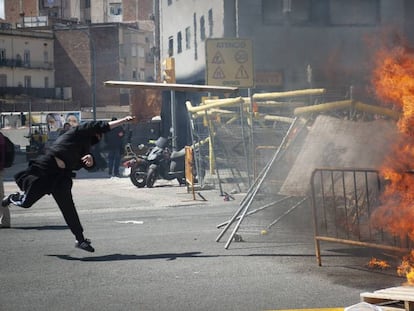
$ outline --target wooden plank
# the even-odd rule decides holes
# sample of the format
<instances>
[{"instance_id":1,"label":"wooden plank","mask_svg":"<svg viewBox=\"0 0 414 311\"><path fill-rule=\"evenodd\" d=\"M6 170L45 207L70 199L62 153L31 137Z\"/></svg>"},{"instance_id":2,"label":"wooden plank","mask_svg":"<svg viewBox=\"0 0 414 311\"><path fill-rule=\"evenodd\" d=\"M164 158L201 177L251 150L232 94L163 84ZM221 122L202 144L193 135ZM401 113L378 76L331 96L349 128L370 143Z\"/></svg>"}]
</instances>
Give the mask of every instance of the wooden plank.
<instances>
[{"instance_id":1,"label":"wooden plank","mask_svg":"<svg viewBox=\"0 0 414 311\"><path fill-rule=\"evenodd\" d=\"M373 304L393 303L402 302L404 303L404 309L407 311L414 311L414 286L398 286L400 287L395 287L378 290L371 293L369 292L361 293L360 296L362 301Z\"/></svg>"},{"instance_id":2,"label":"wooden plank","mask_svg":"<svg viewBox=\"0 0 414 311\"><path fill-rule=\"evenodd\" d=\"M313 308L309 309L284 309L270 310L266 310L269 311L342 311L345 309L343 308Z\"/></svg>"},{"instance_id":3,"label":"wooden plank","mask_svg":"<svg viewBox=\"0 0 414 311\"><path fill-rule=\"evenodd\" d=\"M162 91L166 91L171 90L175 91L192 92L214 92L231 93L235 93L240 90L236 87L212 86L203 85L185 84L156 83L145 82L125 81L105 81L104 85L108 87L127 88L132 88L139 87L137 88L156 89Z\"/></svg>"},{"instance_id":4,"label":"wooden plank","mask_svg":"<svg viewBox=\"0 0 414 311\"><path fill-rule=\"evenodd\" d=\"M401 286L399 287L394 287L375 291L372 293L363 293L359 296L364 297L377 298L395 300L409 301L414 302L414 287L406 286Z\"/></svg>"}]
</instances>

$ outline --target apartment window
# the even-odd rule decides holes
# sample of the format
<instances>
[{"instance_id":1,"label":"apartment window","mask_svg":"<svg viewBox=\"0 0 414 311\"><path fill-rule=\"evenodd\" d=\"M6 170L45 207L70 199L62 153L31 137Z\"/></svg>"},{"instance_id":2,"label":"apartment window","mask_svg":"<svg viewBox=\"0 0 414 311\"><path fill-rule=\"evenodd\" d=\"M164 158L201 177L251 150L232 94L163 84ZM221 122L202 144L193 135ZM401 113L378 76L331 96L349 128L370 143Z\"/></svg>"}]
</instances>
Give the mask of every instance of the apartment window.
<instances>
[{"instance_id":1,"label":"apartment window","mask_svg":"<svg viewBox=\"0 0 414 311\"><path fill-rule=\"evenodd\" d=\"M145 56L145 50L143 46L138 46L138 55L140 58L144 58Z\"/></svg>"},{"instance_id":2,"label":"apartment window","mask_svg":"<svg viewBox=\"0 0 414 311\"><path fill-rule=\"evenodd\" d=\"M208 19L209 33L209 37L212 37L213 35L213 12L211 8L208 12Z\"/></svg>"},{"instance_id":3,"label":"apartment window","mask_svg":"<svg viewBox=\"0 0 414 311\"><path fill-rule=\"evenodd\" d=\"M181 53L182 51L182 33L180 30L177 34L177 54Z\"/></svg>"},{"instance_id":4,"label":"apartment window","mask_svg":"<svg viewBox=\"0 0 414 311\"><path fill-rule=\"evenodd\" d=\"M145 70L144 69L140 69L140 70L139 74L140 78L141 81L145 81Z\"/></svg>"},{"instance_id":5,"label":"apartment window","mask_svg":"<svg viewBox=\"0 0 414 311\"><path fill-rule=\"evenodd\" d=\"M312 2L311 0L310 17L310 22L315 25L325 25L329 24L329 1L331 0L313 0Z\"/></svg>"},{"instance_id":6,"label":"apartment window","mask_svg":"<svg viewBox=\"0 0 414 311\"><path fill-rule=\"evenodd\" d=\"M201 41L204 41L206 38L205 20L204 16L201 16L200 21L200 37Z\"/></svg>"},{"instance_id":7,"label":"apartment window","mask_svg":"<svg viewBox=\"0 0 414 311\"><path fill-rule=\"evenodd\" d=\"M174 40L172 36L170 36L168 40L168 53L169 57L172 57L174 53L173 54L174 49L173 51L174 47Z\"/></svg>"},{"instance_id":8,"label":"apartment window","mask_svg":"<svg viewBox=\"0 0 414 311\"><path fill-rule=\"evenodd\" d=\"M197 41L197 22L198 22L196 13L194 13L193 16L193 20L194 36L193 34L194 42L194 59L197 60L198 58L198 51L197 46L198 48Z\"/></svg>"},{"instance_id":9,"label":"apartment window","mask_svg":"<svg viewBox=\"0 0 414 311\"><path fill-rule=\"evenodd\" d=\"M17 67L21 67L22 65L22 58L20 54L17 54L16 57L16 65Z\"/></svg>"},{"instance_id":10,"label":"apartment window","mask_svg":"<svg viewBox=\"0 0 414 311\"><path fill-rule=\"evenodd\" d=\"M2 48L0 50L0 62L2 63L6 61L6 49Z\"/></svg>"},{"instance_id":11,"label":"apartment window","mask_svg":"<svg viewBox=\"0 0 414 311\"><path fill-rule=\"evenodd\" d=\"M49 88L49 79L50 78L46 77L44 79L44 86L45 88Z\"/></svg>"},{"instance_id":12,"label":"apartment window","mask_svg":"<svg viewBox=\"0 0 414 311\"><path fill-rule=\"evenodd\" d=\"M132 79L135 80L137 79L137 71L138 70L134 69L132 71Z\"/></svg>"},{"instance_id":13,"label":"apartment window","mask_svg":"<svg viewBox=\"0 0 414 311\"><path fill-rule=\"evenodd\" d=\"M137 46L134 44L132 44L131 47L131 55L132 57L136 57L137 55Z\"/></svg>"},{"instance_id":14,"label":"apartment window","mask_svg":"<svg viewBox=\"0 0 414 311\"><path fill-rule=\"evenodd\" d=\"M3 74L0 74L0 87L7 87L7 75Z\"/></svg>"},{"instance_id":15,"label":"apartment window","mask_svg":"<svg viewBox=\"0 0 414 311\"><path fill-rule=\"evenodd\" d=\"M85 0L85 8L90 8L91 7L91 3L90 0Z\"/></svg>"},{"instance_id":16,"label":"apartment window","mask_svg":"<svg viewBox=\"0 0 414 311\"><path fill-rule=\"evenodd\" d=\"M167 2L168 6L172 5L172 0L167 0Z\"/></svg>"},{"instance_id":17,"label":"apartment window","mask_svg":"<svg viewBox=\"0 0 414 311\"><path fill-rule=\"evenodd\" d=\"M31 76L24 76L24 87L27 88L31 88Z\"/></svg>"},{"instance_id":18,"label":"apartment window","mask_svg":"<svg viewBox=\"0 0 414 311\"><path fill-rule=\"evenodd\" d=\"M281 24L288 23L294 25L325 25L329 23L329 14L330 0L262 0L262 15L264 24ZM348 2L342 1L343 4ZM335 0L340 2L340 0Z\"/></svg>"},{"instance_id":19,"label":"apartment window","mask_svg":"<svg viewBox=\"0 0 414 311\"><path fill-rule=\"evenodd\" d=\"M43 3L43 7L46 8L50 8L57 7L59 5L58 0L43 0L42 3Z\"/></svg>"},{"instance_id":20,"label":"apartment window","mask_svg":"<svg viewBox=\"0 0 414 311\"><path fill-rule=\"evenodd\" d=\"M266 24L282 24L284 20L284 3L286 4L286 8L289 9L289 5L288 1L280 0L262 0L262 11L263 23Z\"/></svg>"},{"instance_id":21,"label":"apartment window","mask_svg":"<svg viewBox=\"0 0 414 311\"><path fill-rule=\"evenodd\" d=\"M110 15L115 16L123 15L122 14L122 3L110 3L109 5L109 9Z\"/></svg>"},{"instance_id":22,"label":"apartment window","mask_svg":"<svg viewBox=\"0 0 414 311\"><path fill-rule=\"evenodd\" d=\"M24 56L23 61L24 65L30 65L30 52L29 50L25 50L24 52Z\"/></svg>"},{"instance_id":23,"label":"apartment window","mask_svg":"<svg viewBox=\"0 0 414 311\"><path fill-rule=\"evenodd\" d=\"M186 44L186 48L187 50L191 48L191 32L190 27L187 27L185 30L185 36Z\"/></svg>"},{"instance_id":24,"label":"apartment window","mask_svg":"<svg viewBox=\"0 0 414 311\"><path fill-rule=\"evenodd\" d=\"M44 63L48 63L49 59L48 55L48 51L44 51L43 53L43 57Z\"/></svg>"},{"instance_id":25,"label":"apartment window","mask_svg":"<svg viewBox=\"0 0 414 311\"><path fill-rule=\"evenodd\" d=\"M376 25L379 21L379 0L349 0L345 1L337 0L330 0L330 21L332 25Z\"/></svg>"},{"instance_id":26,"label":"apartment window","mask_svg":"<svg viewBox=\"0 0 414 311\"><path fill-rule=\"evenodd\" d=\"M314 1L308 0L262 0L262 8L263 24L282 24L288 19L290 23L295 24L305 23L310 21L310 15L312 2L317 4L318 0Z\"/></svg>"}]
</instances>

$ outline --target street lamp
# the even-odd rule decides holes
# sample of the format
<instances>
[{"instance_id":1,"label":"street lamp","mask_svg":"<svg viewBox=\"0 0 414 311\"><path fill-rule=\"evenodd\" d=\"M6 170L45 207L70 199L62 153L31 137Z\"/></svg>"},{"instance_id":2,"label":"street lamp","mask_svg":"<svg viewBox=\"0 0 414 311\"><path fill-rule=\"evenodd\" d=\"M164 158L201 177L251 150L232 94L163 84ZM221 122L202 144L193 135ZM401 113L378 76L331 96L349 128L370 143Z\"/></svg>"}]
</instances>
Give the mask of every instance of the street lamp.
<instances>
[{"instance_id":1,"label":"street lamp","mask_svg":"<svg viewBox=\"0 0 414 311\"><path fill-rule=\"evenodd\" d=\"M96 51L95 42L92 37L90 31L90 27L86 30L78 28L77 29L86 34L88 37L90 45L90 49L91 69L91 74L92 78L91 79L92 99L92 105L93 121L96 121Z\"/></svg>"},{"instance_id":2,"label":"street lamp","mask_svg":"<svg viewBox=\"0 0 414 311\"><path fill-rule=\"evenodd\" d=\"M92 76L92 98L93 116L93 121L96 121L96 54L95 43L89 32L88 31L88 36L90 41L91 51L92 68L91 72Z\"/></svg>"}]
</instances>

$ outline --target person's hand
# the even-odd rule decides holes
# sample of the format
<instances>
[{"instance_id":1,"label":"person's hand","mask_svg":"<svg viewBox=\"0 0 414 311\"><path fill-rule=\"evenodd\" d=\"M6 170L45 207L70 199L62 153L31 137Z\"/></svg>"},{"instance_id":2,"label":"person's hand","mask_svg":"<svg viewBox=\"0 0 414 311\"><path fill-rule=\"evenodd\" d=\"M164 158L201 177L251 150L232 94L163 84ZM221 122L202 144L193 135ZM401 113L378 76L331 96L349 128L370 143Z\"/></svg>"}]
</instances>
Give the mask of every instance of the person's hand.
<instances>
[{"instance_id":1,"label":"person's hand","mask_svg":"<svg viewBox=\"0 0 414 311\"><path fill-rule=\"evenodd\" d=\"M108 123L110 127L110 129L112 129L118 126L131 121L135 119L135 116L127 116L125 117L117 120L109 121Z\"/></svg>"},{"instance_id":2,"label":"person's hand","mask_svg":"<svg viewBox=\"0 0 414 311\"><path fill-rule=\"evenodd\" d=\"M127 122L131 121L135 119L135 116L127 116L125 117L124 118L125 122Z\"/></svg>"},{"instance_id":3,"label":"person's hand","mask_svg":"<svg viewBox=\"0 0 414 311\"><path fill-rule=\"evenodd\" d=\"M88 167L92 167L94 164L93 156L90 154L88 154L84 156L81 159L81 160L84 166Z\"/></svg>"}]
</instances>

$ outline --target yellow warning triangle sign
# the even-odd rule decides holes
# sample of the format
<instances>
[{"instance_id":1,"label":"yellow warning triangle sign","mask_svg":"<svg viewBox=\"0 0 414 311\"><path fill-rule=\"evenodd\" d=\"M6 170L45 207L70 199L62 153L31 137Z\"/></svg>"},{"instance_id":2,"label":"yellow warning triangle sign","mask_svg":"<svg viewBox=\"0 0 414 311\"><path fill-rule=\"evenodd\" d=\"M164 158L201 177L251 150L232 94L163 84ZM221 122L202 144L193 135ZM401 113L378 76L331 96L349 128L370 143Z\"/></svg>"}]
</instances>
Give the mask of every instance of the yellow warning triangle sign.
<instances>
[{"instance_id":1,"label":"yellow warning triangle sign","mask_svg":"<svg viewBox=\"0 0 414 311\"><path fill-rule=\"evenodd\" d=\"M238 70L235 77L237 79L249 79L249 75L247 71L244 67L245 66L241 65Z\"/></svg>"},{"instance_id":2,"label":"yellow warning triangle sign","mask_svg":"<svg viewBox=\"0 0 414 311\"><path fill-rule=\"evenodd\" d=\"M212 60L212 63L215 64L224 64L225 62L223 57L221 53L218 50L214 56Z\"/></svg>"},{"instance_id":3,"label":"yellow warning triangle sign","mask_svg":"<svg viewBox=\"0 0 414 311\"><path fill-rule=\"evenodd\" d=\"M220 66L214 71L213 76L213 78L216 79L223 79L225 78L225 74L222 68Z\"/></svg>"}]
</instances>

